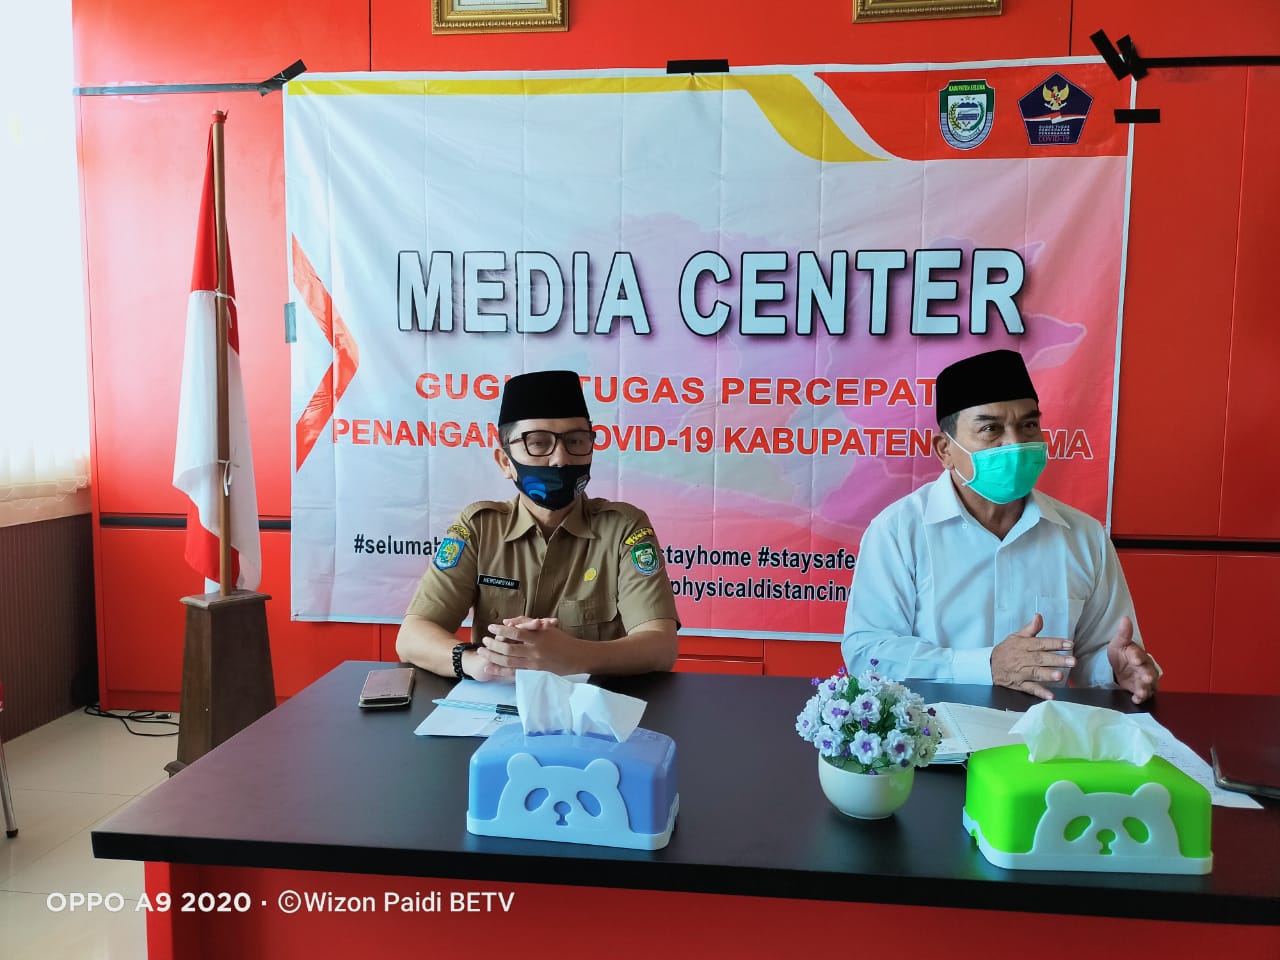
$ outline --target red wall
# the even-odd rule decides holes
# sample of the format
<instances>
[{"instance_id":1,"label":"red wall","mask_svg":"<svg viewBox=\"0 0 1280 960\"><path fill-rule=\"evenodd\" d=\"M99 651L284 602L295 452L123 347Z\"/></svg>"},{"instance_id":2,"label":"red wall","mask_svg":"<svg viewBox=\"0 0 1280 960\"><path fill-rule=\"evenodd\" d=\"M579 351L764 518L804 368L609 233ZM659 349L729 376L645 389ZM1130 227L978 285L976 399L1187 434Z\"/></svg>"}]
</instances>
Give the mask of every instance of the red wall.
<instances>
[{"instance_id":1,"label":"red wall","mask_svg":"<svg viewBox=\"0 0 1280 960\"><path fill-rule=\"evenodd\" d=\"M1280 134L1268 115L1280 92L1280 67L1156 72L1140 83L1137 105L1161 108L1161 123L1137 127L1123 346L1113 532L1118 539L1197 541L1122 551L1146 637L1166 668L1166 688L1280 692L1280 659L1267 626L1280 612L1280 554L1259 549L1280 538L1280 503L1265 488L1280 466L1280 446L1257 441L1277 422L1280 332L1265 303L1271 226L1280 222L1280 191L1273 176ZM183 596L202 588L182 561L183 531L141 527L135 517L184 517L185 501L170 484L185 304L209 112L227 109L229 223L236 268L244 365L262 517L288 519L290 508L288 357L281 318L286 286L281 97L242 93L82 97L78 100L92 380L94 522L102 700L106 707L176 707L182 657ZM567 34L432 36L428 0L217 0L77 0L74 5L77 84L258 82L300 57L312 71L658 67L675 58L728 57L732 64L933 61L1090 55L1089 33L1131 34L1144 55L1273 54L1280 45L1280 9L1270 0L1240 0L1211 10L1190 0L1006 0L1001 18L853 25L847 0L799 5L786 14L766 0L573 0ZM394 659L394 626L290 623L287 531L263 534L264 567L277 695L287 697L343 659ZM836 645L682 637L682 665L688 669L804 674L831 671L840 661ZM1251 552L1215 549L1233 538L1258 542Z\"/></svg>"}]
</instances>

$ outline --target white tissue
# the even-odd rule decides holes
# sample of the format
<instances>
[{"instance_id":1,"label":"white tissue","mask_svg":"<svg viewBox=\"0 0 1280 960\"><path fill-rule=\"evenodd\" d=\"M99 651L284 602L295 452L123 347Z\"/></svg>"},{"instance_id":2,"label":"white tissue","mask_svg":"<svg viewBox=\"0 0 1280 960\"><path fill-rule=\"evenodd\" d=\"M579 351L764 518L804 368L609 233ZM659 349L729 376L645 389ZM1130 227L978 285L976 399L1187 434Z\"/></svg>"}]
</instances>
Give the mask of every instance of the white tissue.
<instances>
[{"instance_id":1,"label":"white tissue","mask_svg":"<svg viewBox=\"0 0 1280 960\"><path fill-rule=\"evenodd\" d=\"M607 735L620 742L626 741L638 725L647 705L644 700L608 691L588 683L575 683L549 672L532 670L517 670L516 675L516 705L526 734L562 733Z\"/></svg>"},{"instance_id":2,"label":"white tissue","mask_svg":"<svg viewBox=\"0 0 1280 960\"><path fill-rule=\"evenodd\" d=\"M525 733L543 733L568 731L572 729L573 720L569 700L576 683L549 672L523 669L516 671L516 705Z\"/></svg>"},{"instance_id":3,"label":"white tissue","mask_svg":"<svg viewBox=\"0 0 1280 960\"><path fill-rule=\"evenodd\" d=\"M1142 766L1154 755L1155 744L1150 735L1132 718L1115 710L1054 700L1042 702L1030 708L1011 728L1011 732L1021 734L1027 743L1032 763L1058 759L1119 760Z\"/></svg>"}]
</instances>

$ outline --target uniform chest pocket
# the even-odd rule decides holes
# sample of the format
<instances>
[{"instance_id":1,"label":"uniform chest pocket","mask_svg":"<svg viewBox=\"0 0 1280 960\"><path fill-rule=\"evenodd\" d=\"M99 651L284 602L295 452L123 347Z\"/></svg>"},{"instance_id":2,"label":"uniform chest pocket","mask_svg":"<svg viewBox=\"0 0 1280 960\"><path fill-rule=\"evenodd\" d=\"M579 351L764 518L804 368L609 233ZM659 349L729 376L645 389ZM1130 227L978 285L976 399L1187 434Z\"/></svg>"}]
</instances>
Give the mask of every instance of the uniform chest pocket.
<instances>
[{"instance_id":1,"label":"uniform chest pocket","mask_svg":"<svg viewBox=\"0 0 1280 960\"><path fill-rule=\"evenodd\" d=\"M557 607L556 614L563 630L583 640L604 640L615 639L623 634L618 614L616 600L603 596L581 600L563 600Z\"/></svg>"},{"instance_id":2,"label":"uniform chest pocket","mask_svg":"<svg viewBox=\"0 0 1280 960\"><path fill-rule=\"evenodd\" d=\"M1072 597L1053 597L1037 596L1035 612L1040 612L1045 622L1038 636L1075 639L1075 633L1085 600Z\"/></svg>"},{"instance_id":3,"label":"uniform chest pocket","mask_svg":"<svg viewBox=\"0 0 1280 960\"><path fill-rule=\"evenodd\" d=\"M523 593L519 590L481 584L475 608L476 618L485 622L499 623L504 619L522 616L525 612L525 602Z\"/></svg>"}]
</instances>

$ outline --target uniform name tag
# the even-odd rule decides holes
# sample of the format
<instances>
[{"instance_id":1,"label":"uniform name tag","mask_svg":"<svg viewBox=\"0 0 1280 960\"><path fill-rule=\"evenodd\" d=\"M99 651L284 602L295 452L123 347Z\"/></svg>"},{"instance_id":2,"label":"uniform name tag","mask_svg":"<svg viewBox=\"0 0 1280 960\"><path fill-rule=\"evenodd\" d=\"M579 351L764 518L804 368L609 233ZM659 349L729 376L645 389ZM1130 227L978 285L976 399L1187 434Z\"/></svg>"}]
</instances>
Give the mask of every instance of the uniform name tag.
<instances>
[{"instance_id":1,"label":"uniform name tag","mask_svg":"<svg viewBox=\"0 0 1280 960\"><path fill-rule=\"evenodd\" d=\"M519 589L520 581L491 575L482 574L477 577L478 586L490 586L514 590Z\"/></svg>"}]
</instances>

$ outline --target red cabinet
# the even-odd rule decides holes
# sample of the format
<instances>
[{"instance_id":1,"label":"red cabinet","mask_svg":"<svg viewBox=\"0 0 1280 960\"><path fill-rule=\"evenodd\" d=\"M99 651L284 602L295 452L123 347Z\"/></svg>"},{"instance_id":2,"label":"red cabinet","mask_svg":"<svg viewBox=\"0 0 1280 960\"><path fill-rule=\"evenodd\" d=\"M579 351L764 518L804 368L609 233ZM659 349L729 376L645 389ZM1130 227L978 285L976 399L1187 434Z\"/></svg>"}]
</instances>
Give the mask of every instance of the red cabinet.
<instances>
[{"instance_id":1,"label":"red cabinet","mask_svg":"<svg viewBox=\"0 0 1280 960\"><path fill-rule=\"evenodd\" d=\"M1144 550L1125 550L1120 552L1121 562L1133 599L1144 644L1165 671L1160 682L1161 689L1179 691L1208 691L1211 687L1215 592L1219 558L1211 553L1178 553Z\"/></svg>"},{"instance_id":2,"label":"red cabinet","mask_svg":"<svg viewBox=\"0 0 1280 960\"><path fill-rule=\"evenodd\" d=\"M1219 560L1214 612L1211 688L1212 692L1280 695L1280 579L1280 555L1224 555Z\"/></svg>"}]
</instances>

